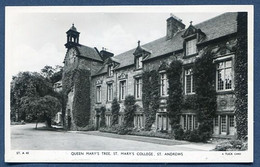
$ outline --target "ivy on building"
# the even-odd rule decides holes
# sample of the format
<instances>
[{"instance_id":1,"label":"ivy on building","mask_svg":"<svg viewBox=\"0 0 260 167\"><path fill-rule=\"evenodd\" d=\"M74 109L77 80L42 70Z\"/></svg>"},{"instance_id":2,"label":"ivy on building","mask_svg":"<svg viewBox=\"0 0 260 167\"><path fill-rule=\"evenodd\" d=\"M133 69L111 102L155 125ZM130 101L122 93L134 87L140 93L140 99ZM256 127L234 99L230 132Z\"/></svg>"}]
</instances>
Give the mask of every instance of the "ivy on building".
<instances>
[{"instance_id":1,"label":"ivy on building","mask_svg":"<svg viewBox=\"0 0 260 167\"><path fill-rule=\"evenodd\" d=\"M101 106L99 110L100 114L100 127L106 127L106 123L105 116L106 109L105 106Z\"/></svg>"},{"instance_id":2,"label":"ivy on building","mask_svg":"<svg viewBox=\"0 0 260 167\"><path fill-rule=\"evenodd\" d=\"M196 110L197 108L197 95L195 94L191 94L193 95L188 95L184 96L182 106L183 109L187 109Z\"/></svg>"},{"instance_id":3,"label":"ivy on building","mask_svg":"<svg viewBox=\"0 0 260 167\"><path fill-rule=\"evenodd\" d=\"M216 68L214 63L213 62L213 54L211 54L212 49L208 46L203 52L201 57L197 58L194 64L193 72L193 76L195 84L195 91L197 95L196 100L197 98L196 106L197 117L200 124L199 125L198 131L200 138L201 141L207 141L211 136L213 132L213 121L212 121L215 116L217 104L216 98L215 81L215 76Z\"/></svg>"},{"instance_id":4,"label":"ivy on building","mask_svg":"<svg viewBox=\"0 0 260 167\"><path fill-rule=\"evenodd\" d=\"M118 124L118 120L120 108L120 104L118 102L117 98L114 98L112 103L111 110L112 116L112 120L111 124L112 126Z\"/></svg>"},{"instance_id":5,"label":"ivy on building","mask_svg":"<svg viewBox=\"0 0 260 167\"><path fill-rule=\"evenodd\" d=\"M234 91L236 96L235 107L235 112L237 128L237 137L238 139L242 139L246 137L248 133L248 126L247 128L248 120L248 92L247 77L248 69L247 71L248 64L247 60L248 56L247 43L247 13L245 12L239 12L237 18L237 35L238 33L237 47L235 59L235 66L234 64L235 72L235 87Z\"/></svg>"},{"instance_id":6,"label":"ivy on building","mask_svg":"<svg viewBox=\"0 0 260 167\"><path fill-rule=\"evenodd\" d=\"M168 93L167 108L171 126L173 131L174 131L180 128L179 123L180 123L180 119L182 104L183 99L182 90L181 76L182 74L182 62L179 60L173 60L167 70L167 75L169 84Z\"/></svg>"},{"instance_id":7,"label":"ivy on building","mask_svg":"<svg viewBox=\"0 0 260 167\"><path fill-rule=\"evenodd\" d=\"M134 115L136 110L135 97L131 95L129 95L125 97L124 106L125 106L124 121L124 126L130 128L134 126Z\"/></svg>"},{"instance_id":8,"label":"ivy on building","mask_svg":"<svg viewBox=\"0 0 260 167\"><path fill-rule=\"evenodd\" d=\"M74 91L73 110L73 119L76 126L80 127L84 127L88 125L89 124L90 116L90 112L86 112L91 110L90 109L90 84L91 86L90 79L90 72L89 70L81 69L72 69L74 70L67 71L63 73L63 91L64 103L66 104L68 99L68 96L69 92ZM63 113L65 113L66 108L65 104L63 108Z\"/></svg>"},{"instance_id":9,"label":"ivy on building","mask_svg":"<svg viewBox=\"0 0 260 167\"><path fill-rule=\"evenodd\" d=\"M159 100L160 96L159 94L160 90L159 74L157 71L153 70L151 71L145 71L142 76L143 85L142 90L142 99L145 118L145 130L149 131L150 130L151 130L152 125L155 121L156 117L156 113L159 108Z\"/></svg>"}]
</instances>

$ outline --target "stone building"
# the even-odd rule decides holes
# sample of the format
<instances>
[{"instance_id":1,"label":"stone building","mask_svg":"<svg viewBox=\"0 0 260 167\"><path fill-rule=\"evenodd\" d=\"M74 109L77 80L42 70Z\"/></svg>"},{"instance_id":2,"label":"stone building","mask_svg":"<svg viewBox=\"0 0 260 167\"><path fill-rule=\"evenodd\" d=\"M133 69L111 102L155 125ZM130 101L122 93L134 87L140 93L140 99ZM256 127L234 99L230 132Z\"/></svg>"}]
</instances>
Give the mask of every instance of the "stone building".
<instances>
[{"instance_id":1,"label":"stone building","mask_svg":"<svg viewBox=\"0 0 260 167\"><path fill-rule=\"evenodd\" d=\"M134 95L138 107L134 119L134 126L139 129L143 129L145 122L145 117L143 112L142 93L142 75L144 71L148 71L155 70L159 72L160 78L160 107L156 114L156 118L152 128L158 131L163 130L170 131L171 129L169 122L167 107L168 87L167 75L165 70L172 60L177 59L183 61L182 74L183 92L184 98L195 95L192 69L192 65L197 57L200 57L203 51L207 46L211 46L215 55L214 62L216 65L216 80L215 84L217 95L217 111L215 119L212 120L214 125L214 135L219 136L232 136L236 134L236 125L234 113L234 104L235 98L234 91L234 60L235 54L234 47L237 41L237 13L226 13L192 26L192 22L186 27L179 18L172 16L166 20L166 24L167 28L166 35L146 44L142 44L138 40L137 47L123 53L116 55L105 50L99 51L95 48L88 47L79 43L79 33L73 25L67 32L67 43L65 44L67 51L64 62L64 73L77 69L82 69L89 71L89 75L84 76L89 82L86 91L87 101L82 101L82 103L89 103L90 107L86 108L84 112L89 113L85 120L88 124L92 124L99 129L100 119L100 113L95 109L105 106L106 110L105 115L107 127L111 125L111 106L113 98L117 98L120 104L119 120L119 124L123 124L124 114L124 108L123 101L127 95ZM79 129L73 114L78 113L74 107L75 93L77 85L72 83L67 92L67 102L64 114L65 125L71 129ZM180 124L184 130L192 130L198 128L198 122L195 111L183 109ZM68 81L63 78L63 89Z\"/></svg>"}]
</instances>

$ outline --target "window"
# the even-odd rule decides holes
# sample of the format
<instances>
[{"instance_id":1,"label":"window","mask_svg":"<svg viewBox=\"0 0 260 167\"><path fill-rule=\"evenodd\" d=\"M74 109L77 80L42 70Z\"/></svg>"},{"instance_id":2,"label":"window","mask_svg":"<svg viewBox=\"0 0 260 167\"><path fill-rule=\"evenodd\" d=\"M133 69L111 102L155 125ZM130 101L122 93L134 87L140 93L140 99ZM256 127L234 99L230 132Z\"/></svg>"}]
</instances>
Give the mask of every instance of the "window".
<instances>
[{"instance_id":1,"label":"window","mask_svg":"<svg viewBox=\"0 0 260 167\"><path fill-rule=\"evenodd\" d=\"M214 126L218 126L218 117L215 117L214 120Z\"/></svg>"},{"instance_id":2,"label":"window","mask_svg":"<svg viewBox=\"0 0 260 167\"><path fill-rule=\"evenodd\" d=\"M229 125L230 127L234 127L234 116L229 116Z\"/></svg>"},{"instance_id":3,"label":"window","mask_svg":"<svg viewBox=\"0 0 260 167\"><path fill-rule=\"evenodd\" d=\"M184 130L191 130L191 131L198 128L199 123L198 122L197 116L192 114L184 114L186 115L182 115L183 127Z\"/></svg>"},{"instance_id":4,"label":"window","mask_svg":"<svg viewBox=\"0 0 260 167\"><path fill-rule=\"evenodd\" d=\"M141 97L141 95L142 91L141 93L142 89L142 82L141 78L136 78L135 81L135 95L136 99L140 99Z\"/></svg>"},{"instance_id":5,"label":"window","mask_svg":"<svg viewBox=\"0 0 260 167\"><path fill-rule=\"evenodd\" d=\"M120 97L119 96L120 100L124 100L125 99L126 89L126 81L124 80L125 81L120 81L119 87L120 86L119 90L120 92L119 91L120 95L119 93Z\"/></svg>"},{"instance_id":6,"label":"window","mask_svg":"<svg viewBox=\"0 0 260 167\"><path fill-rule=\"evenodd\" d=\"M219 62L217 65L217 90L220 91L227 90L231 90L232 88L232 62L231 60L227 60L229 61Z\"/></svg>"},{"instance_id":7,"label":"window","mask_svg":"<svg viewBox=\"0 0 260 167\"><path fill-rule=\"evenodd\" d=\"M107 101L112 101L113 97L113 84L111 83L109 84L107 84Z\"/></svg>"},{"instance_id":8,"label":"window","mask_svg":"<svg viewBox=\"0 0 260 167\"><path fill-rule=\"evenodd\" d=\"M195 92L194 89L194 83L193 76L193 72L192 68L188 68L190 69L186 69L185 72L185 94L193 94Z\"/></svg>"},{"instance_id":9,"label":"window","mask_svg":"<svg viewBox=\"0 0 260 167\"><path fill-rule=\"evenodd\" d=\"M168 80L166 74L167 73L162 73L161 76L161 83L160 88L161 96L165 96L169 93L167 91L168 89Z\"/></svg>"},{"instance_id":10,"label":"window","mask_svg":"<svg viewBox=\"0 0 260 167\"><path fill-rule=\"evenodd\" d=\"M144 118L143 114L136 114L134 117L134 124L135 128L140 129L144 127Z\"/></svg>"},{"instance_id":11,"label":"window","mask_svg":"<svg viewBox=\"0 0 260 167\"><path fill-rule=\"evenodd\" d=\"M108 76L113 76L113 67L114 66L110 65L108 67Z\"/></svg>"},{"instance_id":12,"label":"window","mask_svg":"<svg viewBox=\"0 0 260 167\"><path fill-rule=\"evenodd\" d=\"M188 115L188 126L189 124L188 129L191 130L192 130L192 116L190 115Z\"/></svg>"},{"instance_id":13,"label":"window","mask_svg":"<svg viewBox=\"0 0 260 167\"><path fill-rule=\"evenodd\" d=\"M227 124L226 119L226 115L222 116L221 117L221 132L227 132L227 125L226 122Z\"/></svg>"},{"instance_id":14,"label":"window","mask_svg":"<svg viewBox=\"0 0 260 167\"><path fill-rule=\"evenodd\" d=\"M101 86L97 86L96 89L96 99L97 103L100 103L101 101Z\"/></svg>"},{"instance_id":15,"label":"window","mask_svg":"<svg viewBox=\"0 0 260 167\"><path fill-rule=\"evenodd\" d=\"M138 56L140 57L136 57L136 69L138 69L142 68L142 56Z\"/></svg>"},{"instance_id":16,"label":"window","mask_svg":"<svg viewBox=\"0 0 260 167\"><path fill-rule=\"evenodd\" d=\"M186 42L186 55L191 55L197 53L196 40L197 39L193 39Z\"/></svg>"}]
</instances>

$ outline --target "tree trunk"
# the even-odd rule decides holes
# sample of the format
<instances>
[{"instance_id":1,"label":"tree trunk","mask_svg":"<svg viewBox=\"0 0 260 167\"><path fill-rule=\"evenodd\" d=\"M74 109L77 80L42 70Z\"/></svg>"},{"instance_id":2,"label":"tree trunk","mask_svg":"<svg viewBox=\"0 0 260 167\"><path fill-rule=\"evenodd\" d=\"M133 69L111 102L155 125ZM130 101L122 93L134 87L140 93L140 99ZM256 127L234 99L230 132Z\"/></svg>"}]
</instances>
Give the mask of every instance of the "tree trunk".
<instances>
[{"instance_id":1,"label":"tree trunk","mask_svg":"<svg viewBox=\"0 0 260 167\"><path fill-rule=\"evenodd\" d=\"M36 127L35 128L37 129L38 122L38 118L36 121Z\"/></svg>"},{"instance_id":2,"label":"tree trunk","mask_svg":"<svg viewBox=\"0 0 260 167\"><path fill-rule=\"evenodd\" d=\"M51 118L46 118L46 122L45 123L47 128L50 128L51 126Z\"/></svg>"}]
</instances>

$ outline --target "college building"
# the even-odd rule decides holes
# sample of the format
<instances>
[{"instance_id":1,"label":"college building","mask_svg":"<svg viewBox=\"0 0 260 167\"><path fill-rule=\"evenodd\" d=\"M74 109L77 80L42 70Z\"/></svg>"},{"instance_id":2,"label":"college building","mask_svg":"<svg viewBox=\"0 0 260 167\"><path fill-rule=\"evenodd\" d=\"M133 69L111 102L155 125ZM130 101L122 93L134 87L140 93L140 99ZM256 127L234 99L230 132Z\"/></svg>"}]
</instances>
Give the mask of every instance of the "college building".
<instances>
[{"instance_id":1,"label":"college building","mask_svg":"<svg viewBox=\"0 0 260 167\"><path fill-rule=\"evenodd\" d=\"M149 43L143 44L139 40L136 47L123 53L116 55L105 50L100 51L96 48L89 47L84 45L79 42L80 33L74 25L66 32L67 40L65 46L67 50L64 61L62 85L67 98L64 111L64 125L69 129L76 130L80 130L81 126L94 125L97 130L100 126L101 116L97 109L103 106L106 108L105 115L105 122L107 127L111 126L112 117L111 108L113 99L117 98L120 105L118 120L119 125L124 124L124 100L127 95L133 95L136 101L137 107L134 118L134 128L142 130L145 125L145 115L143 109L142 92L142 74L146 71L156 70L159 74L160 86L160 93L159 108L156 113L155 120L151 128L155 131L171 131L167 108L168 90L169 85L166 70L169 65L173 60L177 59L182 61L182 75L181 79L184 99L195 94L193 72L192 65L198 57L202 55L203 51L206 47L211 46L214 57L214 62L216 66L215 79L215 88L217 96L217 107L216 116L213 120L213 136L233 137L236 133L236 124L234 112L235 106L234 81L234 65L235 51L234 49L237 44L237 13L225 13L218 16L195 25L190 22L190 25L184 25L181 19L171 15L166 21L166 35ZM181 109L180 124L184 131L197 129L199 125L196 112L190 109ZM77 120L85 121L85 124ZM77 113L83 113L82 116Z\"/></svg>"}]
</instances>

